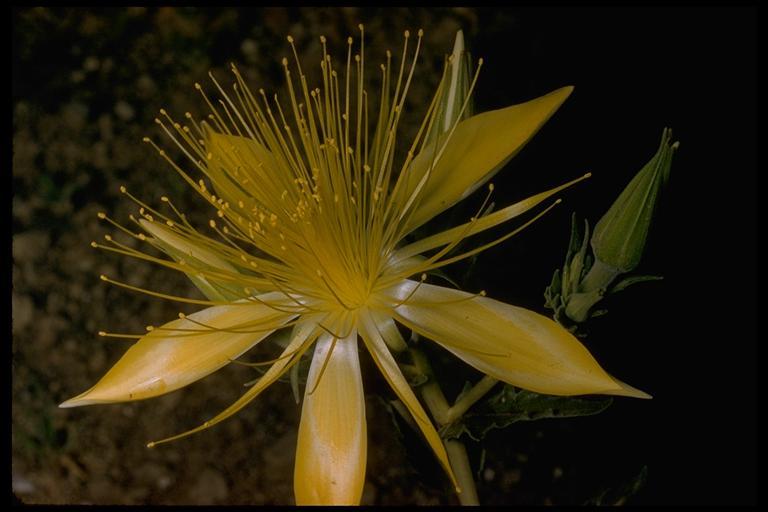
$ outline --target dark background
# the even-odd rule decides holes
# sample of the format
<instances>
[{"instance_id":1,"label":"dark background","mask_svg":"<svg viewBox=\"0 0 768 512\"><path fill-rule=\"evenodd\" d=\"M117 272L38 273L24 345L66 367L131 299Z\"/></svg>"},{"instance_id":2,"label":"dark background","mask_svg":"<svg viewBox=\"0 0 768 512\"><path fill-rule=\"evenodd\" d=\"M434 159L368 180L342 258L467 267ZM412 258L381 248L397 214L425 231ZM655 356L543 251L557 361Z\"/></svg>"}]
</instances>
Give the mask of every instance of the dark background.
<instances>
[{"instance_id":1,"label":"dark background","mask_svg":"<svg viewBox=\"0 0 768 512\"><path fill-rule=\"evenodd\" d=\"M196 203L173 172L139 141L144 134L156 135L152 119L161 106L173 113L204 110L191 85L235 60L253 85L273 90L281 84L279 60L288 50L283 36L293 33L303 57L317 50L309 41L322 32L338 44L363 20L371 49L389 47L398 55L403 27L426 29L424 63L411 95L413 105L423 104L438 80L434 75L458 28L463 28L473 54L486 60L475 97L477 112L521 102L571 83L577 90L532 142L494 180L501 206L592 170L593 178L562 195L564 202L532 228L483 254L466 285L503 300L543 312L542 290L566 253L571 211L596 222L633 175L656 151L663 126L672 127L680 146L640 272L664 275L665 281L640 284L608 301L609 314L590 323L587 345L609 372L655 396L651 401L619 399L603 414L593 417L519 424L488 436L479 493L487 504L577 504L630 480L646 465L649 481L631 502L641 504L747 504L756 502L756 83L756 7L529 9L174 9L28 9L13 11L13 298L12 473L14 494L26 503L292 503L292 470L298 411L285 384L275 385L238 416L209 431L161 449L145 450L144 442L193 427L228 405L252 376L247 368L227 368L184 390L151 401L59 411L55 405L92 385L127 347L95 336L102 329L130 332L173 318L179 307L98 284L99 273L131 278L131 282L192 294L192 287L178 276L90 249L88 243L109 231L95 219L99 210L125 220L132 209L116 190L122 184L147 201L168 193L191 211ZM364 504L454 503L428 453L401 450L380 403L368 398L370 454ZM457 220L470 215L480 198L472 198L454 212ZM366 390L385 390L375 372L366 372ZM470 444L470 455L477 464L481 447Z\"/></svg>"}]
</instances>

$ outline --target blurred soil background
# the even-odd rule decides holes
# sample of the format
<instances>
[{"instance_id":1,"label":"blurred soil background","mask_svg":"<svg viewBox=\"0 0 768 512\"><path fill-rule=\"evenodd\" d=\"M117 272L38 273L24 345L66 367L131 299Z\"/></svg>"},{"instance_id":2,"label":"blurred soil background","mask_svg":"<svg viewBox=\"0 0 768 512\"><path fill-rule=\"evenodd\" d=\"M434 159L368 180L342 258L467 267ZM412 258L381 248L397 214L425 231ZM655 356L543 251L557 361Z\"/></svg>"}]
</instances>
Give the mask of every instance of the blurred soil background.
<instances>
[{"instance_id":1,"label":"blurred soil background","mask_svg":"<svg viewBox=\"0 0 768 512\"><path fill-rule=\"evenodd\" d=\"M230 405L256 375L253 369L233 364L186 388L152 400L60 410L56 405L89 388L116 362L132 341L97 337L98 330L138 333L195 309L103 284L98 275L184 296L200 296L185 276L133 259L92 249L90 243L116 231L96 216L102 211L126 226L138 207L118 191L120 186L155 208L165 194L184 212L205 222L210 214L182 179L141 139L147 135L179 156L153 121L161 107L180 120L188 110L199 118L208 111L193 85L198 81L215 97L209 70L224 84L230 84L229 62L235 62L253 90L283 93L282 57L292 57L285 35L294 36L305 73L318 65L322 33L337 63L361 20L365 25L369 77L377 84L377 67L387 47L399 59L404 29L425 29L424 45L405 112L423 112L438 82L443 60L459 27L487 61L478 85L478 111L524 101L573 82L578 93L510 165L517 172L499 174L496 200L503 205L593 170L594 182L569 192L567 205L539 221L536 227L483 255L466 288L542 312L542 292L565 252L571 210L596 220L629 179L654 152L662 129L669 122L684 143L674 165L670 196L681 202L667 208L643 270L669 278L617 299L606 319L596 325L587 345L610 372L656 396L652 402L621 400L596 417L521 423L469 446L483 504L579 504L631 481L648 464L649 484L635 497L641 503L752 502L754 487L754 374L743 361L754 361L747 323L694 323L693 298L719 296L702 286L705 269L691 268L688 249L712 236L698 216L702 198L720 197L723 186L689 177L720 161L720 169L753 169L717 152L738 144L715 126L749 126L754 90L750 60L748 14L729 18L711 10L691 26L687 11L521 12L466 8L321 8L207 9L165 8L26 8L13 11L13 164L12 417L11 470L13 496L28 504L293 504L293 466L300 411L287 382L276 383L237 415L205 432L150 450L145 444L195 427ZM362 357L370 442L364 505L457 504L437 463L417 435L396 429L385 402L392 396L370 360ZM722 284L735 287L722 297L750 296L755 239L735 238L744 251ZM725 225L749 228L754 206L740 191L726 196L739 198L739 220ZM479 376L461 364L450 391ZM720 388L708 368L730 372L730 385ZM455 219L468 219L483 198L472 198ZM421 118L412 115L400 140L406 144ZM749 128L739 132L738 147L755 147ZM750 315L750 303L731 301L732 314ZM719 412L725 408L738 412L738 422ZM730 98L726 106L712 105L717 96ZM458 280L467 267L447 269ZM678 179L677 168L689 170L686 182ZM696 157L695 147L715 150ZM729 261L730 253L706 261ZM269 359L259 352L247 360ZM726 339L731 351L719 350Z\"/></svg>"}]
</instances>

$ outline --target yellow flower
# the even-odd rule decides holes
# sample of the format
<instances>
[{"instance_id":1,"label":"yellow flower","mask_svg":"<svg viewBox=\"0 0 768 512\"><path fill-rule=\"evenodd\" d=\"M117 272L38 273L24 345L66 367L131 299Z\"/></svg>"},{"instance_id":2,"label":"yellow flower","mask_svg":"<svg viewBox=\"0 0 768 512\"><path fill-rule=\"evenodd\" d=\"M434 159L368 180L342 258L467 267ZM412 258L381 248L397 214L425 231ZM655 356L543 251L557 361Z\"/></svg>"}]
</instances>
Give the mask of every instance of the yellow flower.
<instances>
[{"instance_id":1,"label":"yellow flower","mask_svg":"<svg viewBox=\"0 0 768 512\"><path fill-rule=\"evenodd\" d=\"M296 56L297 81L284 58L290 104L287 109L260 89L258 98L248 89L234 65L235 85L229 94L212 78L223 99L215 104L203 93L212 114L200 123L187 114L188 126L173 121L163 110L157 122L206 179L196 180L147 139L197 192L216 209L217 217L209 222L216 239L201 233L164 197L173 219L139 202L141 218L135 221L146 233L135 233L100 215L133 236L165 252L171 260L153 257L107 237L109 243L92 245L150 261L186 273L206 296L207 300L188 299L142 289L102 276L104 281L165 298L207 307L144 333L94 387L60 405L64 407L145 399L178 389L226 365L277 331L290 333L289 342L260 379L234 404L201 426L161 443L208 428L236 413L294 365L314 345L299 428L294 487L297 504L358 504L363 490L367 449L364 399L358 354L359 338L399 398L406 405L443 467L455 484L445 447L391 354L406 347L396 322L434 341L480 371L508 383L541 393L568 395L598 393L641 397L647 395L609 376L575 337L545 316L475 294L425 283L426 273L475 254L510 237L534 220L486 244L454 255L458 242L521 215L571 183L565 184L443 232L406 244L407 235L487 182L528 141L572 92L568 86L528 102L468 117L466 106L478 73L467 87L460 86L461 45L459 40L419 131L402 163L395 167L396 136L422 39L420 30L411 63L407 64L409 33L397 73L388 53L382 72L381 96L374 105L364 89L365 56L362 42L356 55L349 37L343 78L323 45L322 87L310 89Z\"/></svg>"}]
</instances>

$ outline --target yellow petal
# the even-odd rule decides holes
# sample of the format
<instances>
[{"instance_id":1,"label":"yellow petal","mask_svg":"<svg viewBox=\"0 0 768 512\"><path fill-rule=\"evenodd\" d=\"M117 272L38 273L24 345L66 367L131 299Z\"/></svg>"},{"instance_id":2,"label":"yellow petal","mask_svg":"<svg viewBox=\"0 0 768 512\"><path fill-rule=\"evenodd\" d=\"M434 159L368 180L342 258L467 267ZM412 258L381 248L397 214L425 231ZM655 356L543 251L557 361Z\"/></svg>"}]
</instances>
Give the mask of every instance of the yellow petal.
<instances>
[{"instance_id":1,"label":"yellow petal","mask_svg":"<svg viewBox=\"0 0 768 512\"><path fill-rule=\"evenodd\" d=\"M252 138L216 133L208 126L205 131L207 149L210 157L207 161L207 170L217 194L229 202L232 209L241 210L238 204L242 201L245 207L244 212L248 213L253 205L255 199L262 203L265 194L280 194L282 190L268 188L278 181L276 174L279 170L277 160L265 147Z\"/></svg>"},{"instance_id":2,"label":"yellow petal","mask_svg":"<svg viewBox=\"0 0 768 512\"><path fill-rule=\"evenodd\" d=\"M188 258L194 259L217 270L224 270L237 273L237 269L227 261L223 259L214 252L207 249L200 244L196 244L187 238L181 236L159 222L150 222L144 219L140 219L139 222L144 229L148 232L156 239L174 249Z\"/></svg>"},{"instance_id":3,"label":"yellow petal","mask_svg":"<svg viewBox=\"0 0 768 512\"><path fill-rule=\"evenodd\" d=\"M382 327L378 324L387 322L395 325L390 318L374 320L371 313L363 311L360 315L361 336L376 364L400 400L405 404L443 467L451 479L454 487L459 487L451 468L445 448L439 435L428 418L427 414L424 410L387 347L380 331Z\"/></svg>"},{"instance_id":4,"label":"yellow petal","mask_svg":"<svg viewBox=\"0 0 768 512\"><path fill-rule=\"evenodd\" d=\"M211 307L156 328L130 347L122 357L102 378L95 386L78 396L62 403L60 407L71 407L101 403L112 403L150 398L179 389L217 370L239 356L297 315L278 311L262 304L255 303ZM261 296L262 300L285 300L281 293L272 293Z\"/></svg>"},{"instance_id":5,"label":"yellow petal","mask_svg":"<svg viewBox=\"0 0 768 512\"><path fill-rule=\"evenodd\" d=\"M365 477L367 445L364 398L357 346L357 334L353 331L345 338L336 340L329 334L322 335L317 342L307 382L298 437L294 483L295 496L297 505L358 505L361 498Z\"/></svg>"},{"instance_id":6,"label":"yellow petal","mask_svg":"<svg viewBox=\"0 0 768 512\"><path fill-rule=\"evenodd\" d=\"M646 394L613 378L602 369L589 352L575 337L551 319L528 310L457 290L411 281L405 281L388 291L394 302L406 301L403 305L394 308L394 318L422 335L435 341L478 370L507 383L536 392L557 395L607 394L649 398Z\"/></svg>"},{"instance_id":7,"label":"yellow petal","mask_svg":"<svg viewBox=\"0 0 768 512\"><path fill-rule=\"evenodd\" d=\"M151 222L140 218L139 223L152 236L154 241L162 250L176 261L184 260L191 272L185 273L190 279L209 300L222 302L233 301L243 297L243 288L241 284L225 277L241 274L241 270L202 244L180 235L160 222ZM225 279L220 279L214 276L205 276L198 271L202 269L208 272L213 271L219 274L224 274Z\"/></svg>"},{"instance_id":8,"label":"yellow petal","mask_svg":"<svg viewBox=\"0 0 768 512\"><path fill-rule=\"evenodd\" d=\"M509 206L479 218L472 222L466 223L417 241L397 250L393 257L396 262L441 246L448 245L459 237L467 237L491 228L514 218L526 212L548 198L560 191L586 178L588 174L549 190L536 194Z\"/></svg>"},{"instance_id":9,"label":"yellow petal","mask_svg":"<svg viewBox=\"0 0 768 512\"><path fill-rule=\"evenodd\" d=\"M569 85L528 102L480 114L459 123L441 154L441 149L445 141L438 142L437 151L434 145L427 146L415 157L409 169L400 179L405 181L405 197L407 198L422 185L416 208L408 224L409 232L470 194L489 179L523 147L554 113L570 94L573 89ZM435 156L440 156L431 171L427 174ZM425 176L427 180L420 184Z\"/></svg>"},{"instance_id":10,"label":"yellow petal","mask_svg":"<svg viewBox=\"0 0 768 512\"><path fill-rule=\"evenodd\" d=\"M302 321L294 326L291 341L277 360L255 384L235 402L212 419L197 427L177 435L154 442L150 442L147 446L152 447L158 444L176 440L207 429L237 413L265 389L279 378L298 361L316 338L320 330L317 323L320 317L315 316L307 318L302 318Z\"/></svg>"}]
</instances>

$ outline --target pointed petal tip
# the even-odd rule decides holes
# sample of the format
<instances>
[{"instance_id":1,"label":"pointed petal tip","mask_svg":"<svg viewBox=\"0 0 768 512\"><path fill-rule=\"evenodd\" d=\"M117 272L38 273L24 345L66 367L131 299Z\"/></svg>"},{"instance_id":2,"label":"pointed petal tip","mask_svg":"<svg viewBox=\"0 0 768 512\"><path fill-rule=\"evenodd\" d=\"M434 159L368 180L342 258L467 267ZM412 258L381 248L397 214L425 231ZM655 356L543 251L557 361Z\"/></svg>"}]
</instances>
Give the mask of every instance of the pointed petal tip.
<instances>
[{"instance_id":1,"label":"pointed petal tip","mask_svg":"<svg viewBox=\"0 0 768 512\"><path fill-rule=\"evenodd\" d=\"M104 404L113 403L120 400L112 400L90 396L95 389L92 388L82 393L59 404L58 408L71 408L84 406L98 404Z\"/></svg>"},{"instance_id":2,"label":"pointed petal tip","mask_svg":"<svg viewBox=\"0 0 768 512\"><path fill-rule=\"evenodd\" d=\"M92 402L88 400L84 400L81 396L75 397L65 401L59 404L58 407L63 409L66 408L72 408L91 404Z\"/></svg>"},{"instance_id":3,"label":"pointed petal tip","mask_svg":"<svg viewBox=\"0 0 768 512\"><path fill-rule=\"evenodd\" d=\"M567 85L562 87L555 90L549 94L555 95L559 97L559 104L561 105L574 91L575 87L571 85Z\"/></svg>"},{"instance_id":4,"label":"pointed petal tip","mask_svg":"<svg viewBox=\"0 0 768 512\"><path fill-rule=\"evenodd\" d=\"M647 399L653 399L652 395L614 378L615 382L620 386L620 389L612 391L612 395L613 394L621 396L625 396L634 398Z\"/></svg>"}]
</instances>

